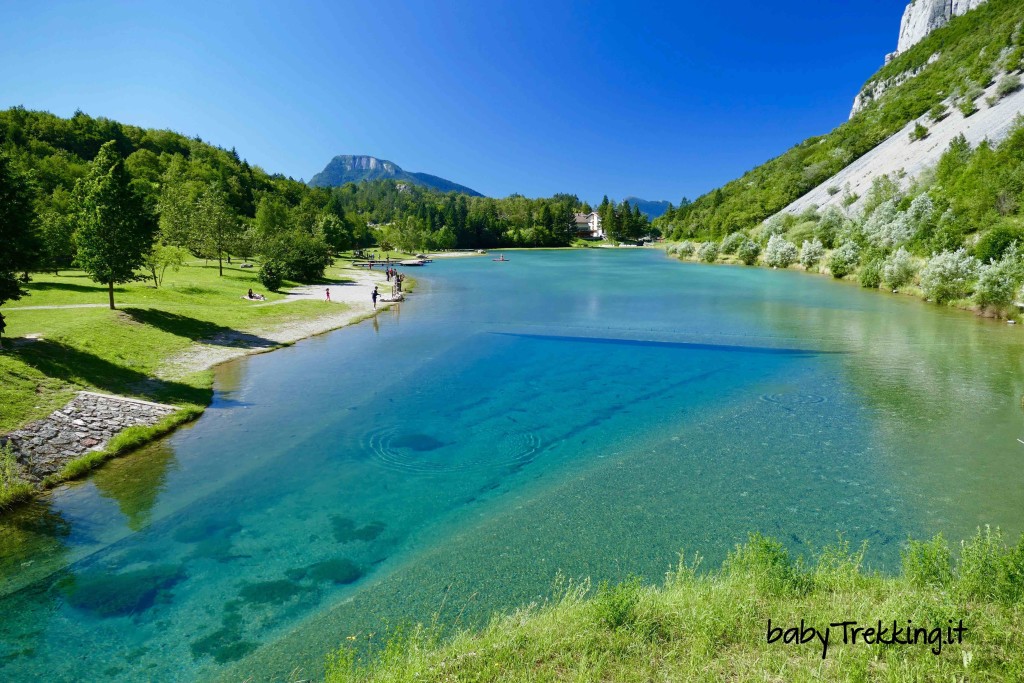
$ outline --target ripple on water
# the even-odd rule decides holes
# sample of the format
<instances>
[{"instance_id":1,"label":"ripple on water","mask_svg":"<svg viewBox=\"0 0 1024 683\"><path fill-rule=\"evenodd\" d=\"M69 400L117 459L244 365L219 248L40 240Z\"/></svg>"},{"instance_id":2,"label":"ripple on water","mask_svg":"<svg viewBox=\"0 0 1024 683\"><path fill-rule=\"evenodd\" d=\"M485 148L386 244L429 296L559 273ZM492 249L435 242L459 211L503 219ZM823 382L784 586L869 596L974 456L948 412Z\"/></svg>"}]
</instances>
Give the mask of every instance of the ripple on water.
<instances>
[{"instance_id":1,"label":"ripple on water","mask_svg":"<svg viewBox=\"0 0 1024 683\"><path fill-rule=\"evenodd\" d=\"M430 435L400 431L398 427L390 428L385 427L370 433L363 446L382 464L391 469L427 474L466 471L478 471L506 467L522 466L535 458L541 447L539 436L531 432L518 432L495 434L488 438L477 437L472 440L480 443L460 442L444 442Z\"/></svg>"},{"instance_id":2,"label":"ripple on water","mask_svg":"<svg viewBox=\"0 0 1024 683\"><path fill-rule=\"evenodd\" d=\"M760 400L775 404L788 409L796 407L824 403L827 399L822 395L788 392L783 393L765 394L760 396Z\"/></svg>"}]
</instances>

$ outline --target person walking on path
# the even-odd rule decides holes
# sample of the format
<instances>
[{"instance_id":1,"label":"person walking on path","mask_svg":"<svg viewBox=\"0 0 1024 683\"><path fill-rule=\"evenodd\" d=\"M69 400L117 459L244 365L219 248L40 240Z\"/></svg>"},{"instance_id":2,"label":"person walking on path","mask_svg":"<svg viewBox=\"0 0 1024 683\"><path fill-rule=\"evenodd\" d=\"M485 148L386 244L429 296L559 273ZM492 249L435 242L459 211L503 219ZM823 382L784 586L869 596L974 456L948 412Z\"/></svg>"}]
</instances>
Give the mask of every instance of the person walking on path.
<instances>
[{"instance_id":1,"label":"person walking on path","mask_svg":"<svg viewBox=\"0 0 1024 683\"><path fill-rule=\"evenodd\" d=\"M331 299L330 295L330 291L329 287L325 289L326 297L325 301L329 303L330 303Z\"/></svg>"},{"instance_id":2,"label":"person walking on path","mask_svg":"<svg viewBox=\"0 0 1024 683\"><path fill-rule=\"evenodd\" d=\"M375 286L371 295L374 309L376 309L377 305L377 300L379 296L379 294L377 286Z\"/></svg>"}]
</instances>

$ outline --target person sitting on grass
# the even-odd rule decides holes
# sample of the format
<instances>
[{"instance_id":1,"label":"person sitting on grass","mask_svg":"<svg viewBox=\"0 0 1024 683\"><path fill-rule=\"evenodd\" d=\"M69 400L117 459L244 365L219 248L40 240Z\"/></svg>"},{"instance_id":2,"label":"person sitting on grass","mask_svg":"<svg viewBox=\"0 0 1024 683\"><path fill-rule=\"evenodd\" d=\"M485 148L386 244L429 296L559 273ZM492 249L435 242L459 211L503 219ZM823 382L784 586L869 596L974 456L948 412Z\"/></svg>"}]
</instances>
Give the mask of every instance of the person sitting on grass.
<instances>
[{"instance_id":1,"label":"person sitting on grass","mask_svg":"<svg viewBox=\"0 0 1024 683\"><path fill-rule=\"evenodd\" d=\"M249 289L246 298L250 300L265 300L265 297L263 295L254 293L250 287Z\"/></svg>"}]
</instances>

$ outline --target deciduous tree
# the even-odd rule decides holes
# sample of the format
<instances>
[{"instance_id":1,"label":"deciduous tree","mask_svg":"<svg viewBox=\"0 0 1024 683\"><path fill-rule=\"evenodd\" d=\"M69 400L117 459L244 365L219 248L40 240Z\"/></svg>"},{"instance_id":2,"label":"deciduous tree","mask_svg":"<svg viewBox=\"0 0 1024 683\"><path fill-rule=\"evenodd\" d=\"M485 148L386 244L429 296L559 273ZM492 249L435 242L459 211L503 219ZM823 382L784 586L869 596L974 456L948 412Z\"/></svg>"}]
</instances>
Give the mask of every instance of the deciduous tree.
<instances>
[{"instance_id":1,"label":"deciduous tree","mask_svg":"<svg viewBox=\"0 0 1024 683\"><path fill-rule=\"evenodd\" d=\"M18 300L24 293L17 275L28 271L36 262L38 251L38 243L34 230L34 214L32 204L33 191L28 177L14 169L10 160L5 154L0 154L0 307L8 300ZM4 317L0 313L0 335L5 330Z\"/></svg>"},{"instance_id":2,"label":"deciduous tree","mask_svg":"<svg viewBox=\"0 0 1024 683\"><path fill-rule=\"evenodd\" d=\"M91 164L88 175L76 183L74 201L78 263L96 282L107 285L110 309L115 309L113 285L137 280L136 270L142 266L152 243L155 221L144 200L133 187L122 158L112 141L103 145Z\"/></svg>"}]
</instances>

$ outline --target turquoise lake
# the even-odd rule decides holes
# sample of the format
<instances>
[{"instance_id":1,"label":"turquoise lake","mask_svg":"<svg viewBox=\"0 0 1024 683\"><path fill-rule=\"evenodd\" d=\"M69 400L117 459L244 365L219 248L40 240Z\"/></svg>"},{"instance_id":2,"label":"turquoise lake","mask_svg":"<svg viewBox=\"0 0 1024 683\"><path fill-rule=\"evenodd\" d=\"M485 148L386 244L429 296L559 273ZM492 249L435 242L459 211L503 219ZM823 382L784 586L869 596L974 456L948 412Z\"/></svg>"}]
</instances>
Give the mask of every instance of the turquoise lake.
<instances>
[{"instance_id":1,"label":"turquoise lake","mask_svg":"<svg viewBox=\"0 0 1024 683\"><path fill-rule=\"evenodd\" d=\"M0 520L0 677L4 680L286 680L321 676L325 654L344 644L374 642L388 625L429 621L472 627L496 611L546 599L559 577L619 580L634 574L659 583L684 549L714 568L752 530L778 537L793 553L809 555L841 533L855 545L867 539L869 566L895 571L903 541L940 532L957 542L984 524L998 525L1014 540L1024 529L1024 358L1020 329L900 296L876 293L798 272L678 263L657 250L508 251L509 263L494 263L490 257L440 260L414 272L419 284L411 300L366 322L219 368L214 403L198 422Z\"/></svg>"}]
</instances>

